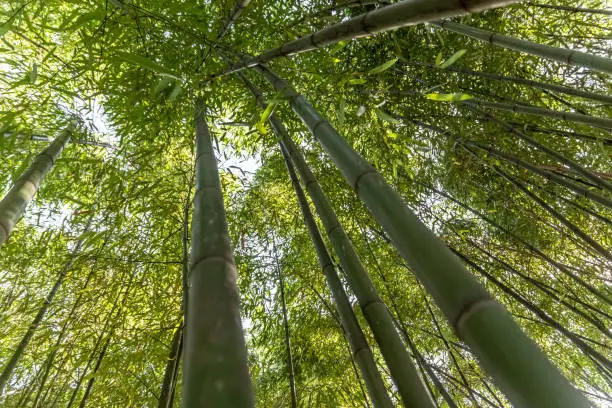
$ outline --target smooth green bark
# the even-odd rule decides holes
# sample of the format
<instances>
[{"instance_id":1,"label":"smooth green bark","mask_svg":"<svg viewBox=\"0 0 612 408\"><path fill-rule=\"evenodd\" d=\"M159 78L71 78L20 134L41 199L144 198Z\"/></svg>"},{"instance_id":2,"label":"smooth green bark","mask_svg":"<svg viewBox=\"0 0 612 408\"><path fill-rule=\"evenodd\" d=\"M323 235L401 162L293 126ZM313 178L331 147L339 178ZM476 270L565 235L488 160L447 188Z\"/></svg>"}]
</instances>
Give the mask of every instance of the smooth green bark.
<instances>
[{"instance_id":1,"label":"smooth green bark","mask_svg":"<svg viewBox=\"0 0 612 408\"><path fill-rule=\"evenodd\" d=\"M13 229L22 216L27 205L34 196L45 176L52 167L71 137L74 124L71 124L46 148L41 152L29 167L17 180L6 195L0 202L0 245L2 245L8 238Z\"/></svg>"},{"instance_id":2,"label":"smooth green bark","mask_svg":"<svg viewBox=\"0 0 612 408\"><path fill-rule=\"evenodd\" d=\"M387 233L398 250L435 300L459 337L467 343L482 365L515 406L534 408L567 406L576 407L591 407L590 402L571 385L552 364L534 342L525 335L503 306L493 299L484 288L442 241L433 234L408 208L402 199L365 159L361 157L327 121L323 119L307 100L267 68L259 67L260 71L278 92L283 92L288 98L293 109L311 131L338 167L346 180L368 207L371 213Z\"/></svg>"},{"instance_id":3,"label":"smooth green bark","mask_svg":"<svg viewBox=\"0 0 612 408\"><path fill-rule=\"evenodd\" d=\"M373 404L377 408L389 408L394 407L388 395L383 381L378 370L372 353L354 313L350 302L339 278L333 263L324 243L308 204L305 194L301 187L285 146L281 142L281 149L298 201L299 206L317 254L321 267L329 288L332 293L338 313L353 355L359 366L367 389Z\"/></svg>"},{"instance_id":4,"label":"smooth green bark","mask_svg":"<svg viewBox=\"0 0 612 408\"><path fill-rule=\"evenodd\" d=\"M449 17L454 17L514 3L517 0L405 0L361 15L346 21L329 26L319 31L284 44L279 47L268 50L257 56L238 63L219 73L212 75L209 79L225 75L281 57L308 51L349 39L363 37L408 26Z\"/></svg>"},{"instance_id":5,"label":"smooth green bark","mask_svg":"<svg viewBox=\"0 0 612 408\"><path fill-rule=\"evenodd\" d=\"M238 288L236 282L237 274L228 233L221 186L210 134L206 121L204 102L198 99L195 108L196 143L196 186L192 227L191 267L189 274L189 288L184 345L183 384L183 408L254 407L255 402L247 365L247 354L240 316Z\"/></svg>"},{"instance_id":6,"label":"smooth green bark","mask_svg":"<svg viewBox=\"0 0 612 408\"><path fill-rule=\"evenodd\" d=\"M607 73L612 73L612 59L598 56L578 51L558 48L540 44L525 40L515 38L491 31L481 29L449 21L442 21L434 24L445 29L482 41L514 50L538 56L552 60L576 66L582 66L590 68L596 71Z\"/></svg>"}]
</instances>

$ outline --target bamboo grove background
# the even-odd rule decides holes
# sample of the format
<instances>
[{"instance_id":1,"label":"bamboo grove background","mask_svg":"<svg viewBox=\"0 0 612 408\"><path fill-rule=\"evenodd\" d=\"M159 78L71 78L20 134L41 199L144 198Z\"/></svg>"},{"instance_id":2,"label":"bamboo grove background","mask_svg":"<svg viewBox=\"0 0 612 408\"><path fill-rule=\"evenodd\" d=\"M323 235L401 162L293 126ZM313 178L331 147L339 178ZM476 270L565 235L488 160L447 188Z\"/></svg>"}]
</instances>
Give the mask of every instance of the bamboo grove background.
<instances>
[{"instance_id":1,"label":"bamboo grove background","mask_svg":"<svg viewBox=\"0 0 612 408\"><path fill-rule=\"evenodd\" d=\"M49 161L39 154L69 129L71 136L0 252L0 405L8 407L108 407L181 406L183 390L181 355L186 278L195 259L190 259L193 207L196 190L194 105L199 99L211 134L210 145L217 161L238 285L250 375L258 407L346 407L407 406L344 271L323 222L316 221L342 288L364 336L388 397L372 402L354 346L343 335L344 321L323 273L280 149L273 120L281 121L318 181L384 304L435 407L510 407L510 403L452 327L406 261L293 110L288 93L273 89L256 68L220 75L261 60L300 93L382 175L426 226L440 237L572 384L597 407L612 405L612 365L610 357L612 209L610 38L612 11L605 1L537 3L524 2L435 23L419 24L358 39L347 39L292 56L261 53L307 36L332 24L388 6L384 1L205 2L201 1L1 1L0 13L0 186L3 197L33 163ZM500 47L504 35L565 51L560 61L538 54ZM7 370L25 335L31 337L11 370ZM486 30L484 42L475 38L475 29Z\"/></svg>"}]
</instances>

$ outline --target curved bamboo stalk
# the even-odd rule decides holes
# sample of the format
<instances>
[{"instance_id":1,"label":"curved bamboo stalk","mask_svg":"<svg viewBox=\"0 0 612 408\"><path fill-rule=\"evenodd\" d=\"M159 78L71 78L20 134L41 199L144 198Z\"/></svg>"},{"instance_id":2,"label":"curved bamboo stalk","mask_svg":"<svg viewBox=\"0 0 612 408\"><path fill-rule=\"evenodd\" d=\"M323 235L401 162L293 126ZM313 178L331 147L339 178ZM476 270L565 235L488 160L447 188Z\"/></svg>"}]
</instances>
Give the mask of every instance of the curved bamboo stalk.
<instances>
[{"instance_id":1,"label":"curved bamboo stalk","mask_svg":"<svg viewBox=\"0 0 612 408\"><path fill-rule=\"evenodd\" d=\"M555 118L568 121L587 124L592 126L596 126L608 129L612 129L612 119L591 116L578 113L557 111L538 107L516 104L495 102L476 99L461 101L462 104L495 109L517 113L521 113L539 116Z\"/></svg>"},{"instance_id":2,"label":"curved bamboo stalk","mask_svg":"<svg viewBox=\"0 0 612 408\"><path fill-rule=\"evenodd\" d=\"M286 43L276 48L265 51L259 55L245 60L207 78L211 79L245 69L281 57L295 54L315 49L344 40L363 37L386 31L448 17L453 17L473 13L514 3L518 0L406 0L363 14L350 20L332 25L304 37Z\"/></svg>"},{"instance_id":3,"label":"curved bamboo stalk","mask_svg":"<svg viewBox=\"0 0 612 408\"><path fill-rule=\"evenodd\" d=\"M529 407L559 406L590 407L590 402L573 387L551 363L533 341L526 336L505 309L495 301L452 252L409 210L402 199L365 159L361 157L313 107L286 82L265 67L259 65L258 69L277 91L287 96L293 109L311 131L338 167L346 180L368 207L372 214L389 235L395 246L436 301L459 337L465 341L511 402L518 406Z\"/></svg>"},{"instance_id":4,"label":"curved bamboo stalk","mask_svg":"<svg viewBox=\"0 0 612 408\"><path fill-rule=\"evenodd\" d=\"M311 19L325 16L325 15L335 11L340 11L346 9L361 7L369 5L385 5L389 4L388 2L376 0L350 0L343 3L332 5L297 19L288 24L285 28L286 29L293 27L307 20Z\"/></svg>"},{"instance_id":5,"label":"curved bamboo stalk","mask_svg":"<svg viewBox=\"0 0 612 408\"><path fill-rule=\"evenodd\" d=\"M424 407L433 407L433 404L402 340L395 328L392 317L379 295L348 236L342 227L325 194L301 154L276 115L270 116L270 123L272 128L281 140L287 150L299 173L313 202L335 251L345 272L350 286L357 298L364 315L370 326L400 394L405 404ZM259 104L262 108L266 105L259 93L243 74L238 73L257 98Z\"/></svg>"},{"instance_id":6,"label":"curved bamboo stalk","mask_svg":"<svg viewBox=\"0 0 612 408\"><path fill-rule=\"evenodd\" d=\"M489 79L530 86L538 89L561 93L608 104L612 104L612 96L594 93L573 88L566 86L541 82L513 76L504 76L504 75L472 70L465 68L451 66L439 71L446 71ZM437 66L431 64L414 61L407 61L411 64L433 68L437 68Z\"/></svg>"},{"instance_id":7,"label":"curved bamboo stalk","mask_svg":"<svg viewBox=\"0 0 612 408\"><path fill-rule=\"evenodd\" d=\"M189 294L187 308L184 347L183 378L183 406L188 407L218 407L222 406L253 407L255 403L247 363L247 352L241 324L238 289L236 283L236 270L228 232L220 180L210 134L206 121L204 100L198 99L195 106L196 146L196 186L192 227L191 267L189 274Z\"/></svg>"},{"instance_id":8,"label":"curved bamboo stalk","mask_svg":"<svg viewBox=\"0 0 612 408\"><path fill-rule=\"evenodd\" d=\"M34 196L45 176L52 167L66 145L70 139L75 123L72 123L46 148L42 151L28 168L17 180L6 195L0 202L0 246L6 241L14 227L22 216L26 206Z\"/></svg>"},{"instance_id":9,"label":"curved bamboo stalk","mask_svg":"<svg viewBox=\"0 0 612 408\"><path fill-rule=\"evenodd\" d=\"M590 68L596 71L607 73L612 73L612 59L589 54L583 52L553 47L504 35L496 32L481 29L450 21L434 22L433 24L443 28L475 39L521 52L527 53L560 62L576 66L582 66Z\"/></svg>"},{"instance_id":10,"label":"curved bamboo stalk","mask_svg":"<svg viewBox=\"0 0 612 408\"><path fill-rule=\"evenodd\" d=\"M387 407L391 408L393 405L387 393L386 389L375 362L370 348L355 316L351 305L342 285L330 256L326 248L307 201L305 194L301 187L285 146L281 142L281 149L298 201L301 212L315 248L321 267L329 288L333 295L340 320L344 329L354 357L361 370L369 395L375 408Z\"/></svg>"}]
</instances>

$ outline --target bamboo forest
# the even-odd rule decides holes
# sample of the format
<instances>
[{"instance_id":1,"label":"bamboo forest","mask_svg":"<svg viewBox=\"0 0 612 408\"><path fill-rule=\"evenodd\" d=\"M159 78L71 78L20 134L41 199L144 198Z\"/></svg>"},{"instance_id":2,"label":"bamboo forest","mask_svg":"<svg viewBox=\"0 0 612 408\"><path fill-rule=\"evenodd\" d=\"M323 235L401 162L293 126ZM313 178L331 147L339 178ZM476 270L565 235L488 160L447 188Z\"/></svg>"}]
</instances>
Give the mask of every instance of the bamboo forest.
<instances>
[{"instance_id":1,"label":"bamboo forest","mask_svg":"<svg viewBox=\"0 0 612 408\"><path fill-rule=\"evenodd\" d=\"M0 0L0 408L121 408L351 408L561 408L612 407L612 4L605 0L291 0Z\"/></svg>"}]
</instances>

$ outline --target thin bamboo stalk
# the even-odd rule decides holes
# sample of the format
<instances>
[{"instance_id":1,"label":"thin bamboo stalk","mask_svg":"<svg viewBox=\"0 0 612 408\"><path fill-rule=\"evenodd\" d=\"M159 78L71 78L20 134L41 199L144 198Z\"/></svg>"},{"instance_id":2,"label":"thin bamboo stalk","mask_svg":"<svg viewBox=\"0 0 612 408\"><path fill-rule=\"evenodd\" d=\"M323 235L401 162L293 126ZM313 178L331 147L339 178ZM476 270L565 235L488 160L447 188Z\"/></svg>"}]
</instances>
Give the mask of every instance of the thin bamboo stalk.
<instances>
[{"instance_id":1,"label":"thin bamboo stalk","mask_svg":"<svg viewBox=\"0 0 612 408\"><path fill-rule=\"evenodd\" d=\"M514 134L521 139L559 162L564 164L595 184L600 187L612 193L612 183L606 180L598 174L585 168L573 160L540 143L520 130L508 123L476 107L470 106L470 109L482 115L490 121L494 122L502 126L507 131Z\"/></svg>"},{"instance_id":2,"label":"thin bamboo stalk","mask_svg":"<svg viewBox=\"0 0 612 408\"><path fill-rule=\"evenodd\" d=\"M400 394L405 404L424 407L433 407L433 403L399 334L395 328L393 318L379 295L348 236L342 227L325 194L301 154L276 115L271 115L270 120L271 127L279 137L287 150L301 177L320 217L335 251L345 272L350 286L357 298L364 315L370 326ZM261 96L245 76L238 73L254 94L262 108L266 105Z\"/></svg>"},{"instance_id":3,"label":"thin bamboo stalk","mask_svg":"<svg viewBox=\"0 0 612 408\"><path fill-rule=\"evenodd\" d=\"M182 332L182 324L175 330L171 344L170 351L166 364L164 373L164 377L161 388L160 396L158 400L158 408L171 408L171 398L173 390L174 380L176 376L176 371L178 368L178 364L179 348L181 344L183 330Z\"/></svg>"},{"instance_id":4,"label":"thin bamboo stalk","mask_svg":"<svg viewBox=\"0 0 612 408\"><path fill-rule=\"evenodd\" d=\"M489 217L477 211L449 194L424 183L420 184L437 194L448 199L463 208L470 212L511 237L523 245L533 253L546 262L574 280L597 297L608 303L612 302L607 296L597 290L571 271L566 265L556 261L528 242L508 229L502 226ZM548 295L552 297L552 293L553 288L524 274L520 274L517 270L508 269L509 271L517 274L537 287L541 289L546 289ZM607 318L612 318L600 308L592 306L581 299L573 296L569 296L572 300L595 312L602 314ZM597 323L600 320L593 320L592 323L602 331L605 335L608 331L605 325ZM510 266L502 261L494 258L504 265L508 267ZM569 308L569 304L561 300L561 302ZM582 316L587 318L586 314L580 311ZM578 312L578 309L572 309ZM563 297L568 296L564 294Z\"/></svg>"},{"instance_id":5,"label":"thin bamboo stalk","mask_svg":"<svg viewBox=\"0 0 612 408\"><path fill-rule=\"evenodd\" d=\"M557 111L538 107L516 104L495 102L476 99L470 99L461 102L462 104L506 111L517 113L521 113L545 117L550 117L568 121L587 124L592 126L596 126L608 129L612 129L612 119L591 116L578 113Z\"/></svg>"},{"instance_id":6,"label":"thin bamboo stalk","mask_svg":"<svg viewBox=\"0 0 612 408\"><path fill-rule=\"evenodd\" d=\"M28 327L26 332L20 341L0 375L0 395L2 395L9 379L12 375L13 371L19 362L23 353L28 346L32 338L38 329L55 297L55 296L63 283L68 273L72 268L77 259L77 255L81 250L85 238L79 238L70 254L70 258L59 273L55 282L33 320ZM93 217L90 217L83 233L89 232Z\"/></svg>"},{"instance_id":7,"label":"thin bamboo stalk","mask_svg":"<svg viewBox=\"0 0 612 408\"><path fill-rule=\"evenodd\" d=\"M251 1L252 0L237 0L234 5L228 17L218 35L216 40L217 42L223 38L227 33L231 27Z\"/></svg>"},{"instance_id":8,"label":"thin bamboo stalk","mask_svg":"<svg viewBox=\"0 0 612 408\"><path fill-rule=\"evenodd\" d=\"M593 9L580 7L576 7L560 5L556 5L535 3L527 3L528 6L536 7L541 8L552 9L562 11L566 11L574 13L588 13L593 14L612 15L612 10L600 9Z\"/></svg>"},{"instance_id":9,"label":"thin bamboo stalk","mask_svg":"<svg viewBox=\"0 0 612 408\"><path fill-rule=\"evenodd\" d=\"M364 202L374 217L389 235L395 246L427 289L432 295L459 337L465 341L511 402L518 406L531 407L548 407L557 406L590 407L590 402L573 387L551 363L540 349L525 335L506 310L497 302L488 293L452 252L409 210L401 198L365 159L361 157L315 109L285 81L264 66L257 68L278 92L282 92L288 99L293 109L311 131L338 167L347 182Z\"/></svg>"},{"instance_id":10,"label":"thin bamboo stalk","mask_svg":"<svg viewBox=\"0 0 612 408\"><path fill-rule=\"evenodd\" d=\"M468 147L463 146L463 148L503 178L508 181L534 201L541 207L585 242L598 253L608 260L612 261L612 254L593 238L577 226L570 221L558 211L521 183L516 179L496 165L492 165L484 161L478 154Z\"/></svg>"},{"instance_id":11,"label":"thin bamboo stalk","mask_svg":"<svg viewBox=\"0 0 612 408\"><path fill-rule=\"evenodd\" d=\"M338 276L332 260L326 248L309 206L304 192L301 187L285 146L281 142L281 149L298 201L299 206L307 228L316 251L321 267L329 288L333 295L339 317L352 351L353 356L360 368L370 397L375 408L393 407L383 381L379 373L370 348L360 327L346 293Z\"/></svg>"},{"instance_id":12,"label":"thin bamboo stalk","mask_svg":"<svg viewBox=\"0 0 612 408\"><path fill-rule=\"evenodd\" d=\"M245 69L281 57L308 51L349 39L369 36L377 33L426 22L473 13L514 3L516 0L406 0L366 13L347 21L332 25L304 37L291 41L273 49L268 50L255 57L250 58L231 66L227 69L208 78L211 79Z\"/></svg>"},{"instance_id":13,"label":"thin bamboo stalk","mask_svg":"<svg viewBox=\"0 0 612 408\"><path fill-rule=\"evenodd\" d=\"M183 380L183 406L188 407L219 407L223 406L254 407L254 397L247 364L247 352L242 330L239 306L239 296L236 281L236 270L229 237L220 180L210 134L206 121L204 100L198 99L195 106L196 146L196 187L192 228L191 266L189 276L189 288L184 345Z\"/></svg>"},{"instance_id":14,"label":"thin bamboo stalk","mask_svg":"<svg viewBox=\"0 0 612 408\"><path fill-rule=\"evenodd\" d=\"M284 279L281 266L279 262L278 255L276 249L276 244L273 237L273 242L275 262L278 277L280 293L281 308L283 320L284 336L285 346L287 354L287 368L289 379L289 384L291 400L291 408L298 408L295 381L295 377L292 353L290 330L287 313L287 308L285 296L285 290Z\"/></svg>"},{"instance_id":15,"label":"thin bamboo stalk","mask_svg":"<svg viewBox=\"0 0 612 408\"><path fill-rule=\"evenodd\" d=\"M607 73L612 73L612 59L598 56L578 51L559 48L536 43L529 41L515 38L491 31L477 28L450 21L434 22L433 24L448 30L482 41L521 52L527 53L560 62L576 66L582 66L590 68L596 71Z\"/></svg>"},{"instance_id":16,"label":"thin bamboo stalk","mask_svg":"<svg viewBox=\"0 0 612 408\"><path fill-rule=\"evenodd\" d=\"M0 202L0 246L6 241L14 227L22 216L26 206L34 196L45 176L52 167L71 137L75 122L66 128L50 145L41 152L25 172L19 177L6 195ZM0 384L0 393L2 388Z\"/></svg>"},{"instance_id":17,"label":"thin bamboo stalk","mask_svg":"<svg viewBox=\"0 0 612 408\"><path fill-rule=\"evenodd\" d=\"M518 84L525 85L539 89L551 91L579 97L607 104L612 104L612 96L594 93L573 88L566 86L546 83L514 76L504 76L504 75L472 70L465 68L451 66L439 71L446 71L489 79L496 80ZM431 68L437 68L435 65L431 64L414 61L408 63Z\"/></svg>"}]
</instances>

